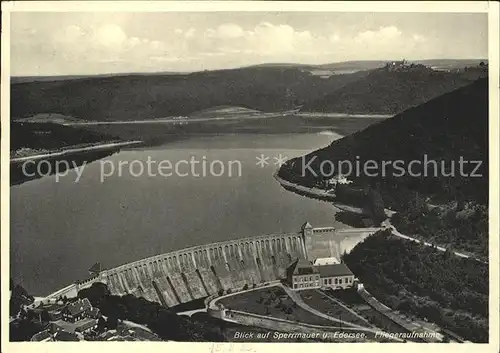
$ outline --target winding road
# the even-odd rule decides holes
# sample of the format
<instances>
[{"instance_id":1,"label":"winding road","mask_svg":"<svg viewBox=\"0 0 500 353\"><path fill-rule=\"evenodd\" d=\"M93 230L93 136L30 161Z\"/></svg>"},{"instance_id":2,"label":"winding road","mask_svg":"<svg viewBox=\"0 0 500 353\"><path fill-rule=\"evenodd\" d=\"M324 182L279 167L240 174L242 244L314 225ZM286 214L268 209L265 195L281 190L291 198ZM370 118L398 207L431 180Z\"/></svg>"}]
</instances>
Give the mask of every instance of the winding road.
<instances>
[{"instance_id":1,"label":"winding road","mask_svg":"<svg viewBox=\"0 0 500 353\"><path fill-rule=\"evenodd\" d=\"M384 227L391 230L392 234L401 238L415 242L426 246L431 247L440 251L445 252L448 250L442 246L438 246L434 244L424 241L405 235L400 232L390 223L390 219L388 219L382 223ZM464 253L453 251L455 252L451 252L456 256L463 258L471 259L479 262L484 264L488 264L488 262L473 256L464 254Z\"/></svg>"},{"instance_id":2,"label":"winding road","mask_svg":"<svg viewBox=\"0 0 500 353\"><path fill-rule=\"evenodd\" d=\"M278 176L277 171L273 177L284 187L309 196L313 198L322 198L332 202L335 207L342 209L342 205L335 202L335 196L322 189L316 188L310 188L290 182ZM401 233L391 224L390 219L396 212L385 208L385 212L388 218L382 223L382 229L390 229L393 235L400 237L400 238L415 242L438 250L444 252L448 250L446 248L421 240L415 238ZM477 261L484 264L488 264L488 262L481 259L477 256L464 254L464 253L453 251L452 253L456 256ZM344 209L348 212L351 206L345 205ZM358 212L352 211L356 213Z\"/></svg>"}]
</instances>

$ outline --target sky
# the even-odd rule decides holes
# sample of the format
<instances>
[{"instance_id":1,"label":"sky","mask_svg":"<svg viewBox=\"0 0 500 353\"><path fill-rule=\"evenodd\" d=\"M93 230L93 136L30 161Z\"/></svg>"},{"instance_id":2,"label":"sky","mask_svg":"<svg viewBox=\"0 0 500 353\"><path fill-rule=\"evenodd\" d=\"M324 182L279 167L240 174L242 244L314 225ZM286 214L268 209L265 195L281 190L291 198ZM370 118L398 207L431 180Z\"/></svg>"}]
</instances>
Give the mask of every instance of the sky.
<instances>
[{"instance_id":1,"label":"sky","mask_svg":"<svg viewBox=\"0 0 500 353\"><path fill-rule=\"evenodd\" d=\"M288 63L319 64L355 60L443 59L482 59L488 57L487 41L487 15L478 13L405 13L293 12L208 12L204 13L182 12L177 13L83 12L51 13L45 12L12 12L11 17L11 76L83 75L128 72L154 72L173 71L182 72L231 68L264 63Z\"/></svg>"}]
</instances>

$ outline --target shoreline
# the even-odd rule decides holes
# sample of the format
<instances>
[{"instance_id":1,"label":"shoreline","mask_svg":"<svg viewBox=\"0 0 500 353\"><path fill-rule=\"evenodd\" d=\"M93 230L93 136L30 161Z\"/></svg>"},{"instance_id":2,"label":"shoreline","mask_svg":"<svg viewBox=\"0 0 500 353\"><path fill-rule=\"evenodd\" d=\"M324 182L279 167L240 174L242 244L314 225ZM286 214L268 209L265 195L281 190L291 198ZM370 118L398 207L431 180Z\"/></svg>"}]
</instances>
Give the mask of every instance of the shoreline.
<instances>
[{"instance_id":1,"label":"shoreline","mask_svg":"<svg viewBox=\"0 0 500 353\"><path fill-rule=\"evenodd\" d=\"M304 111L302 112L298 112L292 115L304 117L308 117L312 118L317 117L343 118L385 118L389 119L397 114L379 114L373 113L375 114L359 113L351 113L329 112L323 112L319 111L315 112Z\"/></svg>"},{"instance_id":2,"label":"shoreline","mask_svg":"<svg viewBox=\"0 0 500 353\"><path fill-rule=\"evenodd\" d=\"M133 145L145 143L143 141L135 140L134 141L116 142L100 144L93 145L85 147L81 147L65 149L61 151L50 152L39 154L27 156L11 158L10 163L24 162L26 161L43 159L44 158L50 158L68 155L75 153L104 150L113 148Z\"/></svg>"},{"instance_id":3,"label":"shoreline","mask_svg":"<svg viewBox=\"0 0 500 353\"><path fill-rule=\"evenodd\" d=\"M244 115L204 117L188 117L184 119L176 119L168 117L164 118L152 118L141 120L100 121L79 121L62 123L62 125L67 126L115 125L155 124L180 124L206 122L235 121L233 120L252 120L284 117L289 116L295 116L307 118L347 118L368 119L372 118L379 119L387 119L393 117L395 114L377 114L325 112L305 112L285 111L283 112L263 112Z\"/></svg>"},{"instance_id":4,"label":"shoreline","mask_svg":"<svg viewBox=\"0 0 500 353\"><path fill-rule=\"evenodd\" d=\"M162 118L139 120L133 120L125 121L127 120L115 121L94 121L80 122L68 123L62 124L66 126L93 125L125 125L132 124L130 125L139 124L183 124L190 123L224 121L244 120L261 119L281 117L285 113L262 113L253 115L239 116L217 117L195 118L178 119L168 118Z\"/></svg>"},{"instance_id":5,"label":"shoreline","mask_svg":"<svg viewBox=\"0 0 500 353\"><path fill-rule=\"evenodd\" d=\"M334 207L342 211L354 213L355 214L364 215L365 213L362 208L357 207L344 204L335 201L337 196L317 188L310 188L297 184L288 181L278 176L278 169L273 175L273 177L281 186L287 190L291 191L303 196L330 202Z\"/></svg>"}]
</instances>

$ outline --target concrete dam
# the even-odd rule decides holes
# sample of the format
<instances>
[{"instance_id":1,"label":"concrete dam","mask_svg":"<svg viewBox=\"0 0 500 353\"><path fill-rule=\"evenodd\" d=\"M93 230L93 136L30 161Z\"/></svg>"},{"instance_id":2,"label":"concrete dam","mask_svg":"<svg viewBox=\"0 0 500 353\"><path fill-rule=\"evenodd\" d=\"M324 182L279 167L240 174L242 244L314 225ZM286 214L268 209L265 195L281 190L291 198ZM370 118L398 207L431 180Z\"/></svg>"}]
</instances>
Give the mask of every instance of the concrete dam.
<instances>
[{"instance_id":1,"label":"concrete dam","mask_svg":"<svg viewBox=\"0 0 500 353\"><path fill-rule=\"evenodd\" d=\"M342 250L342 242L353 237L361 241L381 228L341 229L329 228L314 228L306 221L300 232L264 235L192 247L151 257L102 271L87 280L77 282L48 296L49 299L64 296L71 297L76 296L79 290L90 287L95 282L106 283L112 295L122 295L131 294L170 307L224 291L242 289L246 284L249 288L256 284L278 280L284 277L286 269L292 260L298 258L312 259L317 257L334 256L338 258Z\"/></svg>"}]
</instances>

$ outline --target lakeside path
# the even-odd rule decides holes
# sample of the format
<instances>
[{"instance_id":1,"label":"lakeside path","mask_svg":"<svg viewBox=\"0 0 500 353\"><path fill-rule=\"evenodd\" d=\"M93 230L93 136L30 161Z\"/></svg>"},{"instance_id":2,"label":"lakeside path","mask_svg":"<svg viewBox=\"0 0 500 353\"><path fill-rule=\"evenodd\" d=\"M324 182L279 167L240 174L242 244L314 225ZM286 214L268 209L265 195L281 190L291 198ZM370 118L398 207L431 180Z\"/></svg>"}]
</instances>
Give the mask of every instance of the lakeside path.
<instances>
[{"instance_id":1,"label":"lakeside path","mask_svg":"<svg viewBox=\"0 0 500 353\"><path fill-rule=\"evenodd\" d=\"M10 162L21 162L33 160L37 160L45 158L49 158L67 155L77 153L89 151L96 151L109 149L119 147L141 144L144 142L142 141L128 141L124 142L118 142L101 144L84 147L70 148L55 152L51 152L40 154L20 157L12 158L11 157Z\"/></svg>"},{"instance_id":2,"label":"lakeside path","mask_svg":"<svg viewBox=\"0 0 500 353\"><path fill-rule=\"evenodd\" d=\"M278 172L276 172L273 177L284 187L297 193L313 198L317 198L331 201L333 206L346 211L353 209L351 212L358 213L360 209L354 207L346 206L344 207L334 202L335 197L334 194L330 194L326 191L318 188L310 188L300 185L292 183L278 176ZM383 222L382 223L383 228L390 229L392 234L400 238L418 243L438 250L444 252L448 250L446 248L403 234L396 229L390 222L390 217L397 212L391 210L384 209L388 219ZM474 255L468 255L461 252L452 251L452 253L456 256L477 261L484 264L488 264L488 261L485 261Z\"/></svg>"}]
</instances>

